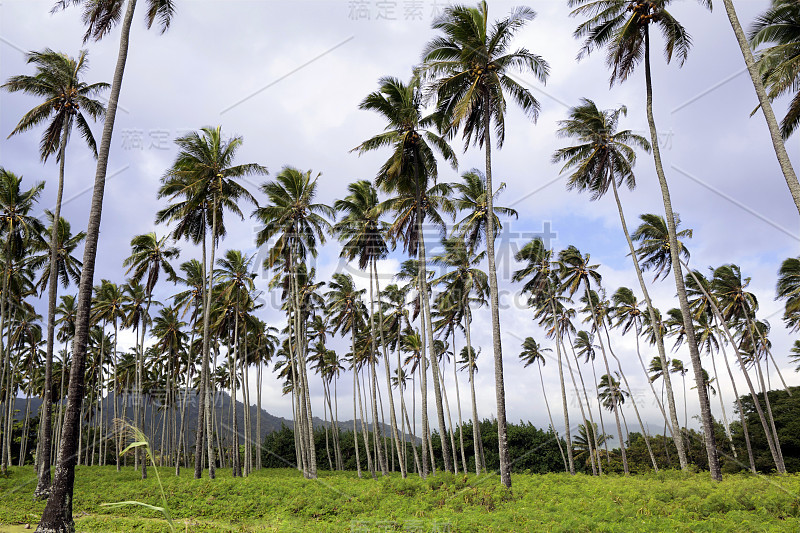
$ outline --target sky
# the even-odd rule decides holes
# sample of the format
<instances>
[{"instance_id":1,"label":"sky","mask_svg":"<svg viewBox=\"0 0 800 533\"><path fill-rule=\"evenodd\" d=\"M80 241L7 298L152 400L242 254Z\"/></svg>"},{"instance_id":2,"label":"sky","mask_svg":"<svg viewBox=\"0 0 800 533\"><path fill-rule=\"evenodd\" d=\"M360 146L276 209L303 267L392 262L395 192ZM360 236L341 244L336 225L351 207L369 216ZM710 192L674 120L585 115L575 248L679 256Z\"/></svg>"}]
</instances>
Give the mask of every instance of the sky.
<instances>
[{"instance_id":1,"label":"sky","mask_svg":"<svg viewBox=\"0 0 800 533\"><path fill-rule=\"evenodd\" d=\"M362 1L194 0L179 2L172 26L166 34L144 28L144 0L137 8L111 149L95 278L124 283L123 259L129 255L132 236L152 231L164 236L170 228L154 224L155 213L167 204L156 197L160 179L178 153L172 139L205 126L221 125L224 134L244 137L237 161L264 164L274 177L285 164L320 174L318 200L329 204L345 195L347 183L374 177L387 152L359 156L350 150L385 127L378 115L357 108L384 75L408 80L426 42L436 35L430 23L446 2L430 0ZM762 115L749 115L756 105L755 93L723 8L708 12L696 2L680 1L671 10L694 38L687 64L666 64L658 48L653 51L654 111L674 208L694 234L688 242L693 267L702 270L733 262L740 265L760 303L759 318L770 320L774 355L789 386L800 383L787 354L795 336L781 325L781 303L774 300L774 286L781 261L797 254L800 221L777 163ZM507 409L509 421L530 421L541 428L549 425L536 369L523 367L518 358L521 341L529 335L550 346L510 279L516 267L512 255L535 235L546 235L556 251L573 243L597 264L609 295L626 285L641 297L612 197L596 200L565 189L565 178L551 161L552 152L569 142L556 136L557 123L585 96L604 108L628 106L620 126L647 136L643 67L624 83L611 87L602 51L577 62L581 43L571 35L580 20L570 17L566 2L540 0L527 3L539 16L519 32L514 44L540 54L551 66L546 86L529 75L515 75L541 103L541 114L535 124L510 104L505 145L493 155L494 182L507 184L497 203L517 209L519 219L504 220L505 229L497 245ZM79 8L50 14L51 1L5 0L0 5L0 79L33 71L25 62L25 52L49 48L75 56L82 47L89 50L88 82L111 81L118 48L118 29L98 43L83 44ZM29 185L41 179L47 184L38 208L53 208L58 169L54 159L42 166L37 153L41 130L6 139L21 116L38 102L27 95L0 92L0 166L24 176ZM95 163L76 135L68 149L63 213L75 231L86 227ZM480 417L496 414L489 311L486 307L474 311L473 344L481 350L476 381ZM634 337L612 333L613 350L620 358L646 424L653 432L664 425L637 360ZM636 190L620 192L628 223L633 228L641 213L664 212L651 157L639 153ZM256 220L227 217L228 234L220 247L264 256L255 246ZM320 281L337 271L351 272L365 289L367 278L339 259L339 245L330 238L314 262ZM459 170L440 165L440 180L454 183L465 170L483 167L483 151L455 139L452 146L459 151ZM272 414L291 418L291 400L281 395L279 380L266 374L262 406ZM558 428L562 427L556 366L551 356L544 369L544 386ZM672 280L655 282L646 274L655 303L664 311L678 305ZM261 317L271 325L284 327L276 296L266 293ZM769 2L750 0L735 3L745 27ZM399 249L379 265L384 287L405 257ZM698 427L696 394L690 372L686 385L690 427ZM733 397L728 379L720 373L719 388L729 420L732 416ZM520 2L491 1L490 16L499 18ZM311 383L313 405L321 416L322 388L317 377ZM245 184L261 203L265 200L258 187L270 176L251 179ZM162 282L154 297L165 302L176 288ZM572 384L567 384L572 418L577 421L579 413ZM786 144L795 165L800 156L797 135ZM187 242L180 242L182 260L200 256ZM342 406L348 403L347 376L338 389ZM259 272L256 285L266 292L269 273ZM675 378L676 400L682 406L684 395L680 379ZM120 344L133 345L133 333L120 332ZM447 369L448 396L453 404L452 368ZM467 401L467 375L460 376L462 401ZM331 345L344 355L347 340L335 339ZM645 363L656 354L652 347L642 346ZM775 111L781 117L788 101L777 100ZM714 397L711 410L721 418L719 397ZM688 362L688 352L683 348L672 355ZM769 379L774 388L781 382L773 370ZM92 128L99 139L101 125ZM253 207L241 205L247 216ZM653 45L664 46L657 35Z\"/></svg>"}]
</instances>

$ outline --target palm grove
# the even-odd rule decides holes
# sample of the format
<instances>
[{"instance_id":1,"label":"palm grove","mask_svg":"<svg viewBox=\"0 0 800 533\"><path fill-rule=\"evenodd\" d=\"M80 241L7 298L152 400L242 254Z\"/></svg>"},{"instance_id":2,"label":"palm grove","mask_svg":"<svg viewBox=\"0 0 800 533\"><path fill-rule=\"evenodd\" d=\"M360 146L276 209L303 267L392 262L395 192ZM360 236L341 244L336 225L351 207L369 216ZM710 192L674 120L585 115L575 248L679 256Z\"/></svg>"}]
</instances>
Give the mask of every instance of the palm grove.
<instances>
[{"instance_id":1,"label":"palm grove","mask_svg":"<svg viewBox=\"0 0 800 533\"><path fill-rule=\"evenodd\" d=\"M534 10L520 6L503 18L491 19L487 4L448 7L433 23L434 36L422 48L420 65L404 77L385 76L361 102L361 110L379 115L386 127L352 149L359 154L375 151L386 158L373 179L349 183L345 196L325 205L317 196L319 173L287 165L270 177L264 165L238 161L242 138L208 126L173 140L178 154L160 180L159 233L134 236L119 280L93 279L108 158L126 60L137 1L61 1L56 10L79 4L86 27L84 42L100 40L120 26L119 55L111 83L87 83L87 51L74 57L48 49L28 54L33 73L10 77L2 88L25 93L38 101L10 134L23 136L41 128L41 162L54 158L59 167L57 202L44 223L33 215L44 184L25 181L10 169L0 169L0 214L3 275L0 312L2 470L35 459L39 481L35 494L48 500L39 531L70 531L74 468L77 463L131 465L147 477L148 457L127 452L121 418L148 434L160 465L193 467L195 478L227 466L239 477L263 466L260 384L271 364L293 409L293 463L309 479L322 467L382 473L486 472L491 461L508 487L512 468L503 376L503 347L541 375L551 360L561 388L560 405L545 404L563 468L602 474L615 463L630 472L626 443L643 442L651 468L667 468L660 449L672 450L680 469L689 468L692 443L688 426L687 394L698 395L704 462L714 479L721 479L720 454L738 456L744 468L787 472L768 391L771 368L789 394L769 339L769 325L737 264L723 265L704 273L689 266L691 229L679 227L661 157L652 101L651 28L660 34L665 60L684 64L692 38L669 11L670 0L569 0L582 44L578 58L604 53L613 86L643 72L649 139L623 128L627 108L599 109L589 97L577 102L558 126L563 145L551 158L560 165L568 188L616 205L636 278L635 287L606 288L590 255L571 245L557 252L538 237L518 249L513 280L546 336L511 342L501 328L495 240L503 224L518 213L499 204L505 185L493 181L492 162L506 137L506 114L521 112L535 123L541 104L516 76L527 73L544 85L550 73L545 58L513 44L513 37L535 18ZM787 185L800 207L800 188L783 144L800 120L797 94L780 125L770 101L795 90L799 8L795 2L775 0L745 36L730 0L723 3L738 40ZM74 231L61 212L67 155L87 147L98 161L87 231ZM636 155L652 156L665 212L642 215L629 227L618 189L634 189ZM474 385L481 349L472 342L473 313L484 305L490 314L492 342L479 366L494 369L496 424L482 425ZM777 298L786 301L784 320L792 332L800 328L800 258L789 258L778 273ZM223 247L230 217L257 220L259 257ZM358 270L321 280L311 265L322 244L332 239L341 243L341 257ZM663 435L651 434L629 385L629 376L645 377L664 423ZM442 165L458 170L457 141L467 150L482 150L486 166L465 171L455 183L439 178ZM661 312L651 300L646 272L674 281L677 307ZM146 0L146 25L166 32L175 14L175 2ZM391 282L382 286L377 264L396 249L408 255ZM286 322L267 324L258 317L265 291L276 297ZM339 427L338 389L348 387L353 399L351 428ZM757 431L766 444L772 463L758 466L749 435ZM617 348L623 336L635 338L636 360L622 361ZM496 431L496 451L484 449L486 426ZM733 387L735 408L728 412L721 385ZM47 318L37 314L33 302L47 293ZM200 259L181 259L180 244L199 251ZM117 346L123 330L134 332L134 346ZM322 385L323 405L312 404L311 386ZM324 452L317 443L319 410L323 412ZM712 413L712 396L718 396L722 433ZM27 398L25 413L16 423L16 398ZM153 297L165 284L173 294L163 302ZM629 433L626 414L635 417L639 433ZM32 396L43 399L38 415L29 408ZM222 395L229 396L228 411L214 409ZM348 348L346 354L331 348L337 336ZM266 285L255 279L258 268L269 273ZM91 123L104 125L98 145ZM77 131L86 147L68 142ZM252 179L262 180L258 191L247 188Z\"/></svg>"}]
</instances>

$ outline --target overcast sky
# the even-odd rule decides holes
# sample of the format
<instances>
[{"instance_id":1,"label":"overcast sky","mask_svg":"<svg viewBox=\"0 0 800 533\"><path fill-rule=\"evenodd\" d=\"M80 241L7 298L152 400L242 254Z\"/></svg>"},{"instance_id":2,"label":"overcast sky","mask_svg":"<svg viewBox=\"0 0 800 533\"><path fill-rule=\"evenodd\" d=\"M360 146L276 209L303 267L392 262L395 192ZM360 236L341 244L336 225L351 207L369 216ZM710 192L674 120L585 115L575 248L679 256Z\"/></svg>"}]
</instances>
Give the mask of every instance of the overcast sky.
<instances>
[{"instance_id":1,"label":"overcast sky","mask_svg":"<svg viewBox=\"0 0 800 533\"><path fill-rule=\"evenodd\" d=\"M360 102L385 74L408 79L425 43L434 36L431 19L444 1L286 1L200 0L179 2L171 29L164 35L145 30L143 0L137 8L110 156L95 280L125 281L121 261L130 253L130 237L153 230L163 236L169 228L154 226L154 213L166 204L156 199L160 178L176 156L173 138L206 125L222 125L224 133L244 136L238 161L264 164L273 176L286 164L321 173L318 200L331 205L351 181L373 178L387 152L358 156L349 151L385 126L377 115L357 109ZM653 52L654 107L673 204L685 227L693 229L691 265L702 270L733 261L740 265L761 305L758 317L771 322L774 353L790 386L800 382L786 356L794 337L780 323L781 303L773 301L776 274L782 259L797 255L800 221L774 156L762 115L749 116L756 104L754 92L723 9L709 13L694 2L677 2L671 10L693 36L693 49L684 68L665 64L659 49ZM622 85L610 88L603 54L575 62L580 45L571 35L579 21L570 17L566 2L540 0L529 4L539 16L521 31L515 41L547 59L552 71L545 87L528 76L518 76L541 102L541 116L535 125L509 105L506 145L494 154L494 180L508 184L498 203L518 209L520 218L506 222L507 235L497 244L508 416L547 427L538 375L518 362L519 343L528 334L549 345L510 283L513 254L536 233L555 233L555 250L574 244L599 264L608 295L624 284L640 295L612 197L590 203L589 198L566 190L558 168L549 162L552 153L566 142L555 137L556 124L582 96L595 100L602 109L625 104L630 112L620 125L646 135L643 68ZM86 81L111 81L118 45L118 29L101 42L83 45L79 8L50 15L51 1L5 0L0 5L0 78L33 71L25 62L25 52L48 47L75 56L84 47L90 51ZM28 180L48 182L39 208L53 207L57 174L55 160L42 167L37 154L41 131L5 139L24 112L38 103L27 95L0 93L0 164ZM76 231L85 228L95 167L88 151L75 136L68 151L64 213ZM496 413L489 316L486 308L475 312L473 343L482 349L477 380L480 416ZM664 213L651 157L639 154L636 191L621 193L630 226L642 212ZM636 358L633 337L612 339L651 429L664 426ZM254 254L255 221L226 218L229 234L220 247ZM265 410L290 419L291 405L271 374L263 388ZM474 147L459 155L458 173L442 165L439 179L454 182L462 172L483 165L483 153ZM322 281L342 267L335 242L324 246L315 265ZM557 427L561 417L556 365L549 361L543 375ZM677 306L671 276L650 289L662 311ZM769 2L739 0L736 7L746 26ZM283 327L283 317L269 297L261 316L272 325ZM490 16L498 19L520 2L491 1ZM727 377L719 376L729 419L732 415L733 398ZM404 258L398 251L379 266L389 276ZM697 412L691 374L687 376L690 417ZM322 387L312 379L314 405L320 416ZM786 143L794 163L798 163L798 136ZM155 297L165 301L175 288L163 283ZM183 260L199 255L186 243L180 243ZM261 202L260 178L247 185ZM341 405L348 405L346 379L339 388ZM451 370L446 374L451 404L454 397ZM782 117L787 101L778 101L775 112ZM643 348L646 362L656 354L652 347ZM718 398L712 398L715 417L721 417ZM676 400L682 404L683 392L676 380ZM120 341L132 343L132 333L122 332ZM689 361L684 348L673 356ZM577 403L571 402L573 418L578 419ZM469 390L464 374L460 393ZM266 291L265 276L256 281ZM780 385L773 371L772 386Z\"/></svg>"}]
</instances>

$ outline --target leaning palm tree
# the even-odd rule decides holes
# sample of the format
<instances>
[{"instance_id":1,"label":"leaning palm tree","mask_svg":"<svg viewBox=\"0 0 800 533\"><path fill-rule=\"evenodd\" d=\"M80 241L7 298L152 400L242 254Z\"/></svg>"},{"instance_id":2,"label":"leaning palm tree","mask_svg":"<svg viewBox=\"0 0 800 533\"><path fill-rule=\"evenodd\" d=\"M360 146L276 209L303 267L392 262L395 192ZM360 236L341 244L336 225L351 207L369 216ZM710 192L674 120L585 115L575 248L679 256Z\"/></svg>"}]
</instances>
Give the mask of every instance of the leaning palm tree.
<instances>
[{"instance_id":1,"label":"leaning palm tree","mask_svg":"<svg viewBox=\"0 0 800 533\"><path fill-rule=\"evenodd\" d=\"M776 286L776 299L785 300L785 304L783 318L785 324L793 332L800 330L800 258L788 258L782 262L778 275L778 280Z\"/></svg>"},{"instance_id":2,"label":"leaning palm tree","mask_svg":"<svg viewBox=\"0 0 800 533\"><path fill-rule=\"evenodd\" d=\"M556 440L564 463L565 471L569 471L567 461L561 444L561 440L556 432L555 427L550 410L544 385L542 373L542 367L546 362L544 353L552 350L548 348L542 348L532 337L528 337L523 341L522 348L522 352L518 355L523 362L526 368L532 364L536 363L539 371L542 391L551 428L556 436ZM590 454L592 443L588 442L587 444Z\"/></svg>"},{"instance_id":3,"label":"leaning palm tree","mask_svg":"<svg viewBox=\"0 0 800 533\"><path fill-rule=\"evenodd\" d=\"M128 0L127 4L121 1L59 0L55 8L65 8L71 4L81 4L84 8L83 20L87 25L84 42L90 39L97 41L110 33L114 26L121 22L121 30L119 51L112 83L97 160L97 165L84 250L83 269L78 292L78 314L76 322L76 335L67 412L59 458L60 467L56 472L50 497L36 531L65 531L75 527L71 514L74 479L74 469L77 459L75 454L80 426L79 421L80 409L84 393L83 372L85 361L85 350L89 329L91 296L108 160L119 97L128 53L130 31L137 0ZM147 0L146 24L149 29L155 22L163 34L168 29L174 12L174 0Z\"/></svg>"},{"instance_id":4,"label":"leaning palm tree","mask_svg":"<svg viewBox=\"0 0 800 533\"><path fill-rule=\"evenodd\" d=\"M46 48L43 52L32 52L28 54L28 63L36 65L36 75L20 75L12 77L2 87L9 91L19 91L42 98L44 102L38 105L25 114L9 136L24 132L43 123L48 123L40 143L40 155L43 162L56 152L59 163L59 177L53 218L59 221L63 194L66 146L72 129L76 127L93 153L97 155L96 143L87 119L97 120L105 115L105 107L95 97L109 86L105 83L88 84L81 79L88 65L87 53L84 49L76 59ZM50 279L50 290L48 296L47 350L45 363L44 402L42 412L43 422L40 434L42 441L41 450L50 450L52 446L51 412L52 406L50 394L57 296L56 272L52 263L48 272ZM38 483L34 493L36 497L45 497L50 491L50 453L40 453L37 458L41 457L38 473ZM57 255L57 225L53 225L50 237L50 252L51 258Z\"/></svg>"},{"instance_id":5,"label":"leaning palm tree","mask_svg":"<svg viewBox=\"0 0 800 533\"><path fill-rule=\"evenodd\" d=\"M510 96L534 122L538 116L540 105L528 89L511 77L512 72L531 73L542 83L546 82L550 67L544 59L524 48L511 49L510 44L515 34L535 17L535 12L527 7L517 7L505 18L492 23L489 18L488 3L484 0L475 7L456 5L445 8L441 16L433 22L433 28L442 33L427 44L423 53L422 74L433 81L431 91L435 94L441 115L440 123L452 136L461 128L466 147L473 143L485 149L485 161L486 189L493 192L491 148L491 129L495 128L497 148L502 148L505 136L506 94ZM494 242L496 233L494 217L488 217L485 225L487 246L496 388L501 481L507 488L511 486L506 420L498 294ZM487 213L494 213L492 193L486 195Z\"/></svg>"},{"instance_id":6,"label":"leaning palm tree","mask_svg":"<svg viewBox=\"0 0 800 533\"><path fill-rule=\"evenodd\" d=\"M157 222L176 223L172 235L175 239L186 238L195 243L202 243L203 289L202 364L201 368L196 449L201 449L205 433L209 459L213 456L213 431L211 417L211 408L206 391L210 381L210 316L216 247L219 240L225 234L224 213L228 211L244 219L239 203L258 204L251 193L239 183L240 179L250 176L267 174L266 168L256 163L234 164L237 153L244 141L241 136L224 139L220 125L215 128L207 127L174 140L180 150L172 166L163 176L159 196L169 198L173 203L159 212L156 217ZM195 453L195 479L202 476L202 454ZM209 460L209 477L214 477L214 462ZM210 234L210 259L206 261L207 243Z\"/></svg>"},{"instance_id":7,"label":"leaning palm tree","mask_svg":"<svg viewBox=\"0 0 800 533\"><path fill-rule=\"evenodd\" d=\"M623 106L613 110L599 110L594 102L584 98L579 105L570 109L569 118L560 122L559 136L577 140L580 144L557 150L553 156L553 162L564 162L563 172L570 172L566 188L591 192L590 200L596 200L604 196L610 188L614 195L623 231L627 241L636 274L646 302L651 322L656 322L655 312L626 222L617 187L624 185L631 189L635 187L633 168L636 158L635 147L649 152L651 147L647 140L629 130L618 130L619 118L627 114L627 108ZM681 469L689 468L680 433L680 429L669 375L664 377L670 413L670 430L677 448ZM656 345L663 365L667 362L663 339L656 329Z\"/></svg>"},{"instance_id":8,"label":"leaning palm tree","mask_svg":"<svg viewBox=\"0 0 800 533\"><path fill-rule=\"evenodd\" d=\"M419 289L424 325L423 331L430 359L434 358L432 341L433 335L426 273L426 256L423 223L432 213L423 209L423 197L431 197L430 191L439 192L434 184L438 178L437 152L456 169L457 157L443 137L429 130L436 122L435 115L425 116L418 78L407 84L394 77L385 77L379 80L380 88L366 97L360 105L360 109L376 111L388 122L383 132L372 137L355 148L361 154L388 146L393 153L381 167L376 177L376 184L385 191L403 198L405 217L398 216L395 226L404 229L404 244L408 253L417 256ZM444 429L444 416L436 368L431 367L434 374L434 388L440 427ZM423 364L423 380L422 417L423 433L427 434L428 423L427 412L426 372ZM428 474L428 446L422 446L422 477ZM442 449L446 469L451 470L448 446L443 438ZM400 204L394 202L392 206L400 215Z\"/></svg>"},{"instance_id":9,"label":"leaning palm tree","mask_svg":"<svg viewBox=\"0 0 800 533\"><path fill-rule=\"evenodd\" d=\"M575 37L584 39L584 44L578 56L579 59L604 46L607 50L606 62L611 69L610 84L627 81L640 63L645 62L646 109L655 166L665 211L670 244L669 251L672 256L672 269L681 310L684 318L688 344L695 380L697 385L706 450L712 479L722 480L713 427L713 422L707 390L703 383L699 351L688 306L682 271L678 256L678 240L669 187L662 163L652 102L653 98L650 56L650 29L653 24L660 30L665 39L664 49L665 59L669 62L675 57L681 67L686 60L691 46L691 38L684 28L667 9L673 0L568 0L574 16L589 16L588 20L580 24L574 33ZM710 0L700 0L701 4L710 8Z\"/></svg>"},{"instance_id":10,"label":"leaning palm tree","mask_svg":"<svg viewBox=\"0 0 800 533\"><path fill-rule=\"evenodd\" d=\"M261 189L268 199L267 205L257 208L254 215L264 226L256 236L256 245L261 246L272 244L264 263L265 267L279 269L285 282L289 331L289 349L293 390L300 405L301 417L295 422L300 433L301 457L305 477L316 478L316 455L313 436L313 423L308 382L305 338L307 330L305 323L309 309L305 308L300 277L306 275L305 263L308 257L317 257L317 243L323 244L331 226L327 218L332 218L334 212L329 206L315 202L318 183L311 170L304 172L288 166L283 168L274 181L263 184Z\"/></svg>"},{"instance_id":11,"label":"leaning palm tree","mask_svg":"<svg viewBox=\"0 0 800 533\"><path fill-rule=\"evenodd\" d=\"M757 96L761 110L766 120L774 150L782 172L797 209L800 211L800 184L787 153L784 142L795 129L800 121L800 97L796 93L791 102L787 113L779 126L771 102L778 96L797 90L798 75L797 70L798 46L798 4L791 0L773 0L770 8L757 18L750 32L750 43L738 19L732 0L723 0L726 12L738 43ZM755 56L749 46L755 47L767 43L775 43Z\"/></svg>"}]
</instances>

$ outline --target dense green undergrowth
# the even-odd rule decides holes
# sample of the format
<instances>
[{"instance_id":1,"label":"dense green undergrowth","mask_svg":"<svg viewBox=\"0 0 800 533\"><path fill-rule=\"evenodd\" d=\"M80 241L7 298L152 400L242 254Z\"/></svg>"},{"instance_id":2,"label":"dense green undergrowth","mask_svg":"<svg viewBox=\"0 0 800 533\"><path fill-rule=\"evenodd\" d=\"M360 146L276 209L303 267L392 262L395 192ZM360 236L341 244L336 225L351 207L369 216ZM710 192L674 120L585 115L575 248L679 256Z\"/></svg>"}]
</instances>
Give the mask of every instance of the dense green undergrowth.
<instances>
[{"instance_id":1,"label":"dense green undergrowth","mask_svg":"<svg viewBox=\"0 0 800 533\"><path fill-rule=\"evenodd\" d=\"M800 531L800 475L770 476L730 475L720 483L713 483L706 474L685 474L673 471L626 477L613 475L600 478L582 475L572 477L565 474L513 475L513 491L502 488L496 475L485 476L440 474L422 480L413 475L404 480L397 473L385 478L359 480L355 473L322 473L317 481L305 480L297 471L285 469L261 470L244 479L233 479L228 471L219 471L217 479L192 480L192 472L184 470L178 479L166 468L161 470L165 491L179 531L407 531L737 531ZM100 507L104 503L131 499L158 505L161 498L154 475L144 481L130 466L119 473L112 467L77 467L74 512L78 532L161 532L169 530L159 513L136 507L114 509ZM0 478L0 533L5 525L36 523L45 504L31 500L36 476L31 467L11 468L8 478Z\"/></svg>"}]
</instances>

